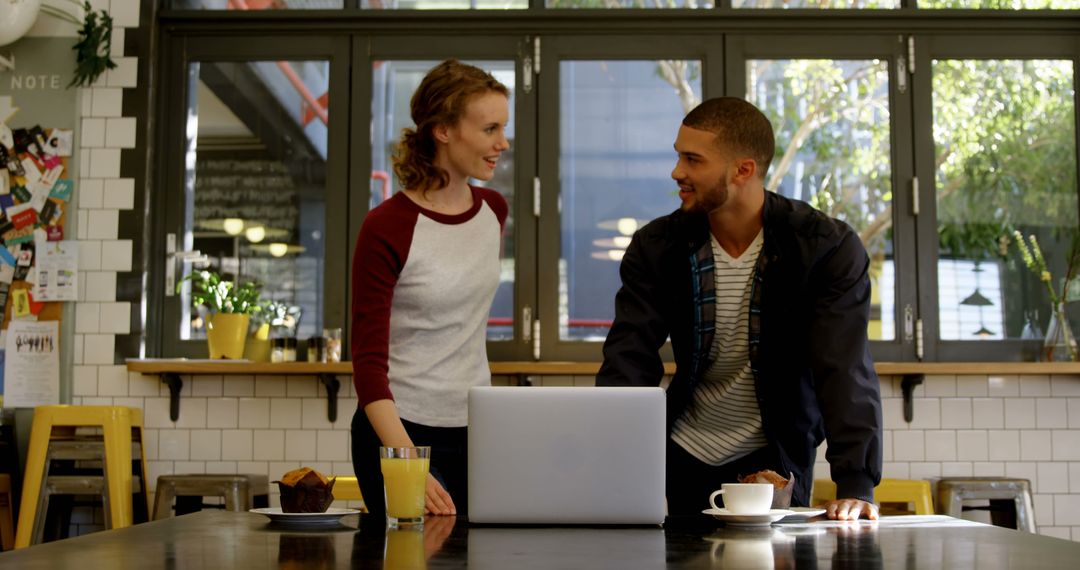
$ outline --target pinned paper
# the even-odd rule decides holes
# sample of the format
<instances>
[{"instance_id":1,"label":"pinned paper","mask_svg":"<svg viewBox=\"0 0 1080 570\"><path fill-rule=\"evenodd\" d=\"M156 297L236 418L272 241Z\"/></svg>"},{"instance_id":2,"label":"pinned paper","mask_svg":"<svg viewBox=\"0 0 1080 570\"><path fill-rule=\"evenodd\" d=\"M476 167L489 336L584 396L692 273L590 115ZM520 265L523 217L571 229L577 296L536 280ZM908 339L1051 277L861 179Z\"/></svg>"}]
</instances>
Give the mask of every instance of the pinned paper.
<instances>
[{"instance_id":1,"label":"pinned paper","mask_svg":"<svg viewBox=\"0 0 1080 570\"><path fill-rule=\"evenodd\" d=\"M53 223L55 218L59 218L60 209L57 203L51 200L46 200L45 203L41 209L38 218L41 223L45 225L49 225Z\"/></svg>"},{"instance_id":2,"label":"pinned paper","mask_svg":"<svg viewBox=\"0 0 1080 570\"><path fill-rule=\"evenodd\" d=\"M12 130L0 119L0 144L9 149L14 147L14 140Z\"/></svg>"},{"instance_id":3,"label":"pinned paper","mask_svg":"<svg viewBox=\"0 0 1080 570\"><path fill-rule=\"evenodd\" d=\"M76 240L44 244L38 242L36 285L34 289L34 297L41 301L73 301L77 300L78 280L78 249Z\"/></svg>"},{"instance_id":4,"label":"pinned paper","mask_svg":"<svg viewBox=\"0 0 1080 570\"><path fill-rule=\"evenodd\" d=\"M21 164L24 172L21 176L26 178L28 183L32 183L36 182L42 178L41 172L36 162L33 160L32 155L28 155L22 159Z\"/></svg>"},{"instance_id":5,"label":"pinned paper","mask_svg":"<svg viewBox=\"0 0 1080 570\"><path fill-rule=\"evenodd\" d=\"M45 302L40 301L36 301L32 292L27 291L28 300L28 304L29 310L31 315L38 315L45 306Z\"/></svg>"},{"instance_id":6,"label":"pinned paper","mask_svg":"<svg viewBox=\"0 0 1080 570\"><path fill-rule=\"evenodd\" d=\"M14 280L14 265L0 264L0 284L6 295L7 288Z\"/></svg>"},{"instance_id":7,"label":"pinned paper","mask_svg":"<svg viewBox=\"0 0 1080 570\"><path fill-rule=\"evenodd\" d=\"M9 193L5 195L0 195L0 205L5 211L14 206L14 199L13 195Z\"/></svg>"},{"instance_id":8,"label":"pinned paper","mask_svg":"<svg viewBox=\"0 0 1080 570\"><path fill-rule=\"evenodd\" d=\"M73 145L73 131L68 129L53 129L47 142L46 147L46 151L61 157L67 157L72 155Z\"/></svg>"},{"instance_id":9,"label":"pinned paper","mask_svg":"<svg viewBox=\"0 0 1080 570\"><path fill-rule=\"evenodd\" d=\"M14 317L19 318L30 316L29 295L25 289L16 289L11 292L12 304L12 313Z\"/></svg>"},{"instance_id":10,"label":"pinned paper","mask_svg":"<svg viewBox=\"0 0 1080 570\"><path fill-rule=\"evenodd\" d=\"M37 212L32 209L29 204L26 204L10 208L7 211L11 221L14 226L15 230L20 230L33 224L37 218Z\"/></svg>"},{"instance_id":11,"label":"pinned paper","mask_svg":"<svg viewBox=\"0 0 1080 570\"><path fill-rule=\"evenodd\" d=\"M20 161L15 159L11 159L7 161L7 168L9 172L12 176L20 177L25 176L26 173Z\"/></svg>"},{"instance_id":12,"label":"pinned paper","mask_svg":"<svg viewBox=\"0 0 1080 570\"><path fill-rule=\"evenodd\" d=\"M31 201L32 198L32 194L27 187L21 185L17 185L12 188L11 193L20 203L26 203Z\"/></svg>"},{"instance_id":13,"label":"pinned paper","mask_svg":"<svg viewBox=\"0 0 1080 570\"><path fill-rule=\"evenodd\" d=\"M60 241L64 240L64 235L63 226L59 225L51 225L46 227L47 241L51 242Z\"/></svg>"},{"instance_id":14,"label":"pinned paper","mask_svg":"<svg viewBox=\"0 0 1080 570\"><path fill-rule=\"evenodd\" d=\"M34 239L32 234L33 226L27 226L18 230L13 230L2 235L5 244L10 245L19 245L33 242Z\"/></svg>"},{"instance_id":15,"label":"pinned paper","mask_svg":"<svg viewBox=\"0 0 1080 570\"><path fill-rule=\"evenodd\" d=\"M65 202L70 202L73 190L73 184L71 179L61 179L56 181L49 194L49 197Z\"/></svg>"},{"instance_id":16,"label":"pinned paper","mask_svg":"<svg viewBox=\"0 0 1080 570\"><path fill-rule=\"evenodd\" d=\"M7 330L4 348L5 355L3 364L5 384L4 405L8 407L29 407L59 403L59 356L60 342L58 321L30 322L24 320L12 322Z\"/></svg>"},{"instance_id":17,"label":"pinned paper","mask_svg":"<svg viewBox=\"0 0 1080 570\"><path fill-rule=\"evenodd\" d=\"M16 266L16 258L5 248L0 248L0 262L12 267Z\"/></svg>"}]
</instances>

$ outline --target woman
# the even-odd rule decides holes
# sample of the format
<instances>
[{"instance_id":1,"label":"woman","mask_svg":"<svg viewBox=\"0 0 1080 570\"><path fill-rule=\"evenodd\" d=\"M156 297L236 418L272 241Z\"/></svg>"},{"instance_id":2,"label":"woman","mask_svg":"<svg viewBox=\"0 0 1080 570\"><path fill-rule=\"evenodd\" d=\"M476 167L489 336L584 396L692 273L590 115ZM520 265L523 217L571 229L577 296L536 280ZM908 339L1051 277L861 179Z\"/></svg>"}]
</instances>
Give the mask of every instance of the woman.
<instances>
[{"instance_id":1,"label":"woman","mask_svg":"<svg viewBox=\"0 0 1080 570\"><path fill-rule=\"evenodd\" d=\"M411 116L417 128L405 129L394 159L394 170L404 190L369 212L360 231L353 264L352 356L359 406L352 423L352 459L368 512L385 513L378 446L432 446L431 470L426 485L426 511L439 515L457 514L467 506L466 461L467 447L467 393L471 386L491 384L485 344L487 318L499 282L501 233L508 213L507 202L495 191L468 185L468 179L491 180L501 153L510 147L504 132L509 116L508 89L483 70L449 59L428 72L411 99Z\"/></svg>"}]
</instances>

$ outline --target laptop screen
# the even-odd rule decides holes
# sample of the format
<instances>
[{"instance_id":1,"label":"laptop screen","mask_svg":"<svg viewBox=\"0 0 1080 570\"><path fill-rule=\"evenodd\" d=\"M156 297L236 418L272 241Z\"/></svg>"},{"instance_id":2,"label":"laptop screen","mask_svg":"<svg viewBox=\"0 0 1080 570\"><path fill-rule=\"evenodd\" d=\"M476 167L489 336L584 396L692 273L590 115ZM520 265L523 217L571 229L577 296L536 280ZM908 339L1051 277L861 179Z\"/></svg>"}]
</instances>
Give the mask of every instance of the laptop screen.
<instances>
[{"instance_id":1,"label":"laptop screen","mask_svg":"<svg viewBox=\"0 0 1080 570\"><path fill-rule=\"evenodd\" d=\"M475 387L469 393L469 521L485 523L610 524L662 524L665 512L665 394L661 388L509 387Z\"/></svg>"}]
</instances>

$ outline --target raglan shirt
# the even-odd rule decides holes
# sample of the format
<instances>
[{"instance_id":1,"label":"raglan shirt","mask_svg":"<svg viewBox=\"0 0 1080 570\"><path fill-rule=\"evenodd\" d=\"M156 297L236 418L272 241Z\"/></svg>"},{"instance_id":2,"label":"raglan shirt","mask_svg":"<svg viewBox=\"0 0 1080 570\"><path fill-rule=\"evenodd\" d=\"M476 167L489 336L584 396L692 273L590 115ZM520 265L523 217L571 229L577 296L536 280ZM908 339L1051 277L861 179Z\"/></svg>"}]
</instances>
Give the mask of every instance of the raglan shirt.
<instances>
[{"instance_id":1,"label":"raglan shirt","mask_svg":"<svg viewBox=\"0 0 1080 570\"><path fill-rule=\"evenodd\" d=\"M506 200L494 190L470 186L474 205L462 214L448 215L424 209L400 192L369 212L359 233L352 269L353 296L351 345L355 385L360 407L382 399L394 400L401 419L434 427L466 427L468 388L491 383L486 350L486 329L491 305L499 283L501 234L509 211Z\"/></svg>"}]
</instances>

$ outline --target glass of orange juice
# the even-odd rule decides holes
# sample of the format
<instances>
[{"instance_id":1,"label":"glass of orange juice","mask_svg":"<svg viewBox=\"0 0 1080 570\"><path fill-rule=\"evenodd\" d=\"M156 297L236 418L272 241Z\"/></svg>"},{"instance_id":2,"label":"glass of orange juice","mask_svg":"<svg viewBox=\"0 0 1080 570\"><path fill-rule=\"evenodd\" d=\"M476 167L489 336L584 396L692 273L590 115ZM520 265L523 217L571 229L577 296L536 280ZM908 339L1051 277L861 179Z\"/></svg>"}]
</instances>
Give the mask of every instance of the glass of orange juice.
<instances>
[{"instance_id":1,"label":"glass of orange juice","mask_svg":"<svg viewBox=\"0 0 1080 570\"><path fill-rule=\"evenodd\" d=\"M430 446L419 447L380 447L381 469L384 481L384 493L388 526L393 527L423 524L426 482L430 464Z\"/></svg>"}]
</instances>

